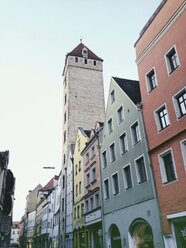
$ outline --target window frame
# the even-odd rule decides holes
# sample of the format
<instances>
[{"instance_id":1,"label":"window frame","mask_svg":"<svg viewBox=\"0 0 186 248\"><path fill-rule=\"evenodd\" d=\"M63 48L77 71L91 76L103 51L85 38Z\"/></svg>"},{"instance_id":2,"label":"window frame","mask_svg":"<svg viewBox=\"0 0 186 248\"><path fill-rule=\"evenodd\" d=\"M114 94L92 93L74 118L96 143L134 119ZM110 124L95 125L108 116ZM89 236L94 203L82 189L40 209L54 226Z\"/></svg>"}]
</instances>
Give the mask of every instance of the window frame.
<instances>
[{"instance_id":1,"label":"window frame","mask_svg":"<svg viewBox=\"0 0 186 248\"><path fill-rule=\"evenodd\" d=\"M120 154L122 155L128 151L128 143L127 136L127 132L126 131L124 132L119 136L119 140ZM125 136L126 144L126 149L124 150L122 150L121 139L122 141L122 136Z\"/></svg>"},{"instance_id":2,"label":"window frame","mask_svg":"<svg viewBox=\"0 0 186 248\"><path fill-rule=\"evenodd\" d=\"M173 152L172 148L169 148L167 149L162 152L158 154L158 158L160 170L161 178L162 178L162 182L163 186L165 186L172 183L176 182L178 179L177 175L175 162L174 159ZM175 180L169 181L168 181L165 165L163 157L164 157L168 154L171 154L172 163L175 177Z\"/></svg>"},{"instance_id":3,"label":"window frame","mask_svg":"<svg viewBox=\"0 0 186 248\"><path fill-rule=\"evenodd\" d=\"M131 164L130 163L126 165L122 168L123 174L124 184L125 190L129 190L129 189L134 187L133 184L133 179L131 167ZM131 185L130 187L127 182L128 182L125 171L126 166L127 167L131 168L130 169Z\"/></svg>"},{"instance_id":4,"label":"window frame","mask_svg":"<svg viewBox=\"0 0 186 248\"><path fill-rule=\"evenodd\" d=\"M168 110L165 102L164 104L163 104L157 108L154 112L154 116L156 125L158 132L160 132L164 130L170 126L171 124L168 112ZM164 127L163 128L162 122L162 120L161 122L162 118L160 118L160 114L159 114L164 108L167 112L167 116L169 124ZM163 116L165 117L165 115ZM165 120L165 118L163 119Z\"/></svg>"},{"instance_id":5,"label":"window frame","mask_svg":"<svg viewBox=\"0 0 186 248\"><path fill-rule=\"evenodd\" d=\"M109 177L105 178L103 182L104 188L104 200L106 200L110 198L110 184L109 186L110 182L109 184L109 178L107 178ZM106 180L108 182L107 187L108 185L108 194L106 194L105 185Z\"/></svg>"},{"instance_id":6,"label":"window frame","mask_svg":"<svg viewBox=\"0 0 186 248\"><path fill-rule=\"evenodd\" d=\"M107 167L108 165L107 151L106 148L102 153L102 160L103 166L102 167L103 169ZM106 156L103 155L104 153L105 155ZM103 158L104 156L105 158L106 159ZM105 163L106 161L106 165Z\"/></svg>"},{"instance_id":7,"label":"window frame","mask_svg":"<svg viewBox=\"0 0 186 248\"><path fill-rule=\"evenodd\" d=\"M111 116L107 122L108 130L108 135L110 135L113 131L113 120Z\"/></svg>"},{"instance_id":8,"label":"window frame","mask_svg":"<svg viewBox=\"0 0 186 248\"><path fill-rule=\"evenodd\" d=\"M110 160L111 165L113 163L117 160L116 158L116 154L115 141L113 141L109 146ZM111 146L113 146L114 144L114 150L113 148L114 154L114 159L113 161L112 157L111 153L112 155L111 150Z\"/></svg>"},{"instance_id":9,"label":"window frame","mask_svg":"<svg viewBox=\"0 0 186 248\"><path fill-rule=\"evenodd\" d=\"M89 169L86 173L86 187L89 187L90 185L90 171ZM88 182L87 178L88 179L89 177L89 184ZM89 175L89 176L88 177L88 175Z\"/></svg>"},{"instance_id":10,"label":"window frame","mask_svg":"<svg viewBox=\"0 0 186 248\"><path fill-rule=\"evenodd\" d=\"M182 140L181 139L180 144L181 150L183 162L185 171L186 173L186 138Z\"/></svg>"},{"instance_id":11,"label":"window frame","mask_svg":"<svg viewBox=\"0 0 186 248\"><path fill-rule=\"evenodd\" d=\"M186 116L186 113L184 114L182 111L181 105L178 100L180 96L184 96L182 95L186 93L186 86L184 87L180 90L174 95L172 97L173 104L177 120L183 118L185 116Z\"/></svg>"},{"instance_id":12,"label":"window frame","mask_svg":"<svg viewBox=\"0 0 186 248\"><path fill-rule=\"evenodd\" d=\"M113 104L115 101L115 90L113 89L110 94L110 104Z\"/></svg>"},{"instance_id":13,"label":"window frame","mask_svg":"<svg viewBox=\"0 0 186 248\"><path fill-rule=\"evenodd\" d=\"M144 183L148 181L148 175L146 165L145 157L143 154L141 155L134 160L135 162L136 175L137 179L137 183L140 184ZM143 159L143 161L145 173L146 178L142 180L139 169L137 168L139 168L138 165L140 164L137 164L137 160L138 162L142 157Z\"/></svg>"},{"instance_id":14,"label":"window frame","mask_svg":"<svg viewBox=\"0 0 186 248\"><path fill-rule=\"evenodd\" d=\"M176 50L176 45L173 45L167 52L164 56L166 64L167 70L169 76L180 67L180 61L178 55L177 48ZM173 50L174 49L176 56L176 58L177 62L176 60L177 66L173 68L172 67L172 63L171 63L172 61L170 57L170 55Z\"/></svg>"},{"instance_id":15,"label":"window frame","mask_svg":"<svg viewBox=\"0 0 186 248\"><path fill-rule=\"evenodd\" d=\"M145 77L146 83L147 93L149 94L155 89L158 87L158 83L157 76L156 72L155 67L153 67L146 73ZM152 73L153 72L154 72L155 84L155 86L154 87L150 87L152 86L152 81L150 76Z\"/></svg>"},{"instance_id":16,"label":"window frame","mask_svg":"<svg viewBox=\"0 0 186 248\"><path fill-rule=\"evenodd\" d=\"M119 175L118 171L116 172L115 172L111 175L112 183L112 192L114 196L117 195L121 194L120 193L120 186ZM117 184L119 185L115 185L114 180L114 176L117 175ZM116 187L118 187L118 191L117 192Z\"/></svg>"},{"instance_id":17,"label":"window frame","mask_svg":"<svg viewBox=\"0 0 186 248\"><path fill-rule=\"evenodd\" d=\"M94 165L91 169L91 181L92 185L97 179L96 174L96 165ZM94 177L93 179L93 170L95 170Z\"/></svg>"},{"instance_id":18,"label":"window frame","mask_svg":"<svg viewBox=\"0 0 186 248\"><path fill-rule=\"evenodd\" d=\"M142 141L141 134L141 132L139 122L137 119L135 122L134 121L130 127L130 131L131 135L132 145L133 147ZM134 130L134 126L136 126L136 122L138 127L139 133L137 136L136 127ZM137 137L136 138L137 141L135 143L135 139L133 138ZM135 129L135 132L134 131ZM135 133L135 136L134 135Z\"/></svg>"},{"instance_id":19,"label":"window frame","mask_svg":"<svg viewBox=\"0 0 186 248\"><path fill-rule=\"evenodd\" d=\"M117 121L118 125L122 124L120 123L123 122L125 118L124 115L124 110L123 105L120 105L118 109L117 110ZM121 112L118 110L122 109L122 111ZM121 115L122 118L120 118Z\"/></svg>"}]
</instances>

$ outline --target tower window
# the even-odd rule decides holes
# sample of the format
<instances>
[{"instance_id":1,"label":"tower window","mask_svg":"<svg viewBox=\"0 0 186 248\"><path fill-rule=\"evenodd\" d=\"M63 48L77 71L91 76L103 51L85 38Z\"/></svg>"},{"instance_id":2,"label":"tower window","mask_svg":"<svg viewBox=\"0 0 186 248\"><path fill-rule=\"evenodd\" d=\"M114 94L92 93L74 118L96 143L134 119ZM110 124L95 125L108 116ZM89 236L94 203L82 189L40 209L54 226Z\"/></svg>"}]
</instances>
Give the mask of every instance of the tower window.
<instances>
[{"instance_id":1,"label":"tower window","mask_svg":"<svg viewBox=\"0 0 186 248\"><path fill-rule=\"evenodd\" d=\"M87 59L86 60L85 58L84 63L87 64Z\"/></svg>"},{"instance_id":2,"label":"tower window","mask_svg":"<svg viewBox=\"0 0 186 248\"><path fill-rule=\"evenodd\" d=\"M75 62L78 63L78 57L75 57Z\"/></svg>"},{"instance_id":3,"label":"tower window","mask_svg":"<svg viewBox=\"0 0 186 248\"><path fill-rule=\"evenodd\" d=\"M96 66L96 62L95 59L93 63L94 65L95 66Z\"/></svg>"},{"instance_id":4,"label":"tower window","mask_svg":"<svg viewBox=\"0 0 186 248\"><path fill-rule=\"evenodd\" d=\"M88 51L86 47L85 46L82 50L82 55L84 58L88 58Z\"/></svg>"}]
</instances>

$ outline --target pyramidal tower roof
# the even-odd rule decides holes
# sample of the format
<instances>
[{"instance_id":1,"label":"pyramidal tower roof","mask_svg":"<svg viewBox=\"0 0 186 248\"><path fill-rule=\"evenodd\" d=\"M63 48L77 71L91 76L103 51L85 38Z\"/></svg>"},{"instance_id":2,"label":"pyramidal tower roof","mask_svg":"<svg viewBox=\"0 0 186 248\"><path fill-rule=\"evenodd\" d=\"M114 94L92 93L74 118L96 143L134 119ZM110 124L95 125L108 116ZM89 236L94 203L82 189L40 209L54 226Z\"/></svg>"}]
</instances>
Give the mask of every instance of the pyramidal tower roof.
<instances>
[{"instance_id":1,"label":"pyramidal tower roof","mask_svg":"<svg viewBox=\"0 0 186 248\"><path fill-rule=\"evenodd\" d=\"M86 48L88 53L88 54L87 58L95 60L103 61L104 60L99 57L94 53L87 47L81 42L78 46L73 49L70 53L67 53L67 56L72 56L83 57L83 49Z\"/></svg>"}]
</instances>

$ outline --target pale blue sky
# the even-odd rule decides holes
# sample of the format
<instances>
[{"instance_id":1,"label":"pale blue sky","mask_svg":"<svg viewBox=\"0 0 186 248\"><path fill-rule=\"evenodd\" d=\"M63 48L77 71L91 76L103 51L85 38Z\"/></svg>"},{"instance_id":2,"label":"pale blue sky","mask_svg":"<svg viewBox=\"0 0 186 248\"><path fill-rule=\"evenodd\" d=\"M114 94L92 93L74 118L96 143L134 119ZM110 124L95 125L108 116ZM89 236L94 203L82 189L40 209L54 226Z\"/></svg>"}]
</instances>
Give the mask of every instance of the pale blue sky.
<instances>
[{"instance_id":1,"label":"pale blue sky","mask_svg":"<svg viewBox=\"0 0 186 248\"><path fill-rule=\"evenodd\" d=\"M62 74L66 54L75 48L80 43L80 37L84 38L83 43L95 53L104 60L104 75L105 97L107 94L111 76L133 79L138 79L135 55L134 43L139 38L139 33L162 0L41 0L0 0L0 114L1 118L0 127L0 151L9 150L10 154L9 168L13 171L16 178L16 185L13 220L19 220L24 213L26 196L28 192L40 183L44 186L54 174L59 174L61 166L62 136ZM41 168L46 165L55 166L55 171L48 171Z\"/></svg>"}]
</instances>

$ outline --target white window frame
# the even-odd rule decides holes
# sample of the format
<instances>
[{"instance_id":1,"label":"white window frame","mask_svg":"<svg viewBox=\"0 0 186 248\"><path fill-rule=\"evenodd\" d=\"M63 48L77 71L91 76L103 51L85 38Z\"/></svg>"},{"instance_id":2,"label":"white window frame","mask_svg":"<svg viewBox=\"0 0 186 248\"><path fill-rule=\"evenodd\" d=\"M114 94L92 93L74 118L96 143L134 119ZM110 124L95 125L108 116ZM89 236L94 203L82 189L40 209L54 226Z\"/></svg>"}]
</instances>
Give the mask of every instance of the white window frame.
<instances>
[{"instance_id":1,"label":"white window frame","mask_svg":"<svg viewBox=\"0 0 186 248\"><path fill-rule=\"evenodd\" d=\"M147 171L145 158L144 154L142 154L134 160L135 162L135 167L137 180L138 184L140 184L144 183L148 181L148 175ZM140 178L139 171L137 165L137 160L141 159L139 158L143 158L145 171L146 175L146 180L145 181L141 181Z\"/></svg>"},{"instance_id":2,"label":"white window frame","mask_svg":"<svg viewBox=\"0 0 186 248\"><path fill-rule=\"evenodd\" d=\"M158 87L157 75L156 72L155 67L153 67L146 73L145 77L146 83L147 93L149 94L155 89ZM154 88L151 89L150 84L149 74L153 71L154 71L155 79L155 84L156 84Z\"/></svg>"},{"instance_id":3,"label":"white window frame","mask_svg":"<svg viewBox=\"0 0 186 248\"><path fill-rule=\"evenodd\" d=\"M125 117L124 116L124 110L123 105L120 105L116 112L117 114L117 122L119 126L120 124L120 123L124 121ZM119 113L123 113L122 114L123 119L121 120L120 121L119 114ZM122 112L119 112L119 111L122 107Z\"/></svg>"},{"instance_id":4,"label":"white window frame","mask_svg":"<svg viewBox=\"0 0 186 248\"><path fill-rule=\"evenodd\" d=\"M94 197L92 195L89 200L90 204L89 203L90 207L90 211L92 211L94 208Z\"/></svg>"},{"instance_id":5,"label":"white window frame","mask_svg":"<svg viewBox=\"0 0 186 248\"><path fill-rule=\"evenodd\" d=\"M107 167L108 165L107 151L106 148L102 153L102 160L103 166L102 167L103 169ZM106 165L105 165L103 157L104 152L105 153L106 159Z\"/></svg>"},{"instance_id":6,"label":"white window frame","mask_svg":"<svg viewBox=\"0 0 186 248\"><path fill-rule=\"evenodd\" d=\"M113 119L114 118L110 117L107 122L108 130L108 135L110 135L113 131L114 130L113 127Z\"/></svg>"},{"instance_id":7,"label":"white window frame","mask_svg":"<svg viewBox=\"0 0 186 248\"><path fill-rule=\"evenodd\" d=\"M109 178L107 178L109 177L105 178L103 184L104 182L104 200L106 200L110 198L110 187ZM106 197L105 185L105 181L108 181L108 197Z\"/></svg>"},{"instance_id":8,"label":"white window frame","mask_svg":"<svg viewBox=\"0 0 186 248\"><path fill-rule=\"evenodd\" d=\"M85 200L85 213L89 212L89 200L87 200L89 199Z\"/></svg>"},{"instance_id":9,"label":"white window frame","mask_svg":"<svg viewBox=\"0 0 186 248\"><path fill-rule=\"evenodd\" d=\"M113 88L110 94L110 104L113 104L115 100L115 90Z\"/></svg>"},{"instance_id":10,"label":"white window frame","mask_svg":"<svg viewBox=\"0 0 186 248\"><path fill-rule=\"evenodd\" d=\"M96 176L96 165L94 165L91 169L91 180L92 178L91 182L94 183L92 182L96 181L97 177ZM95 168L95 178L93 180L93 171Z\"/></svg>"},{"instance_id":11,"label":"white window frame","mask_svg":"<svg viewBox=\"0 0 186 248\"><path fill-rule=\"evenodd\" d=\"M176 182L178 179L176 169L173 153L173 152L172 148L168 148L168 149L164 151L159 154L158 155L159 164L160 168L160 172L162 180L162 184L165 186L172 183ZM167 177L165 168L164 163L163 157L167 154L170 153L171 153L173 165L174 172L176 179L170 182L167 182Z\"/></svg>"},{"instance_id":12,"label":"white window frame","mask_svg":"<svg viewBox=\"0 0 186 248\"><path fill-rule=\"evenodd\" d=\"M173 45L167 52L164 56L167 69L168 74L169 76L180 67L180 63L177 50L176 47L176 45ZM170 63L169 57L168 56L172 49L175 49L175 52L177 56L177 62L178 66L173 70L172 69Z\"/></svg>"},{"instance_id":13,"label":"white window frame","mask_svg":"<svg viewBox=\"0 0 186 248\"><path fill-rule=\"evenodd\" d=\"M134 146L141 142L142 138L141 140L141 132L139 122L137 119L135 122L134 121L130 127L130 131L131 135L132 145ZM137 122L138 124L139 136L139 140L136 142L134 142L134 128L133 127Z\"/></svg>"},{"instance_id":14,"label":"white window frame","mask_svg":"<svg viewBox=\"0 0 186 248\"><path fill-rule=\"evenodd\" d=\"M185 116L185 114L182 114L180 110L180 106L178 102L178 97L184 93L185 91L186 93L186 86L184 87L173 96L172 97L173 105L174 107L177 120Z\"/></svg>"},{"instance_id":15,"label":"white window frame","mask_svg":"<svg viewBox=\"0 0 186 248\"><path fill-rule=\"evenodd\" d=\"M160 132L168 128L171 124L169 116L168 111L166 104L167 103L163 103L162 105L157 108L154 112L154 116L156 125L158 132ZM159 113L164 107L167 111L167 116L169 123L170 124L165 127L163 129L161 126L161 121L159 115Z\"/></svg>"},{"instance_id":16,"label":"white window frame","mask_svg":"<svg viewBox=\"0 0 186 248\"><path fill-rule=\"evenodd\" d=\"M110 162L110 163L114 163L117 159L116 154L116 144L114 140L109 146ZM112 160L111 157L111 147L114 143L114 150L115 160Z\"/></svg>"},{"instance_id":17,"label":"white window frame","mask_svg":"<svg viewBox=\"0 0 186 248\"><path fill-rule=\"evenodd\" d=\"M134 187L133 181L133 177L131 168L131 164L130 163L126 165L122 168L123 173L123 177L125 190L126 190L130 189ZM126 177L124 169L129 166L130 167L131 179L132 185L133 186L129 187L128 186L126 183L127 179L126 181Z\"/></svg>"},{"instance_id":18,"label":"white window frame","mask_svg":"<svg viewBox=\"0 0 186 248\"><path fill-rule=\"evenodd\" d=\"M180 141L181 152L182 154L183 162L185 171L186 173L186 139L184 139Z\"/></svg>"},{"instance_id":19,"label":"white window frame","mask_svg":"<svg viewBox=\"0 0 186 248\"><path fill-rule=\"evenodd\" d=\"M99 206L99 202L100 198L99 200L100 195L99 197L99 192L94 195L95 201L94 199L95 204L95 208L98 208ZM97 200L98 200L98 201L97 202Z\"/></svg>"},{"instance_id":20,"label":"white window frame","mask_svg":"<svg viewBox=\"0 0 186 248\"><path fill-rule=\"evenodd\" d=\"M86 173L86 186L87 188L90 184L90 171L89 169ZM87 181L87 177L88 179L87 175L89 174L89 184Z\"/></svg>"},{"instance_id":21,"label":"white window frame","mask_svg":"<svg viewBox=\"0 0 186 248\"><path fill-rule=\"evenodd\" d=\"M120 153L122 155L128 151L128 144L127 135L126 131L122 133L119 137L119 141ZM124 151L122 151L121 139L121 135L122 136L125 135L126 141L126 150Z\"/></svg>"},{"instance_id":22,"label":"white window frame","mask_svg":"<svg viewBox=\"0 0 186 248\"><path fill-rule=\"evenodd\" d=\"M112 191L113 195L119 195L120 193L120 184L119 175L118 171L116 172L115 172L111 175L112 183ZM113 178L117 173L118 187L118 191L117 193L115 187L114 183L114 179Z\"/></svg>"}]
</instances>

